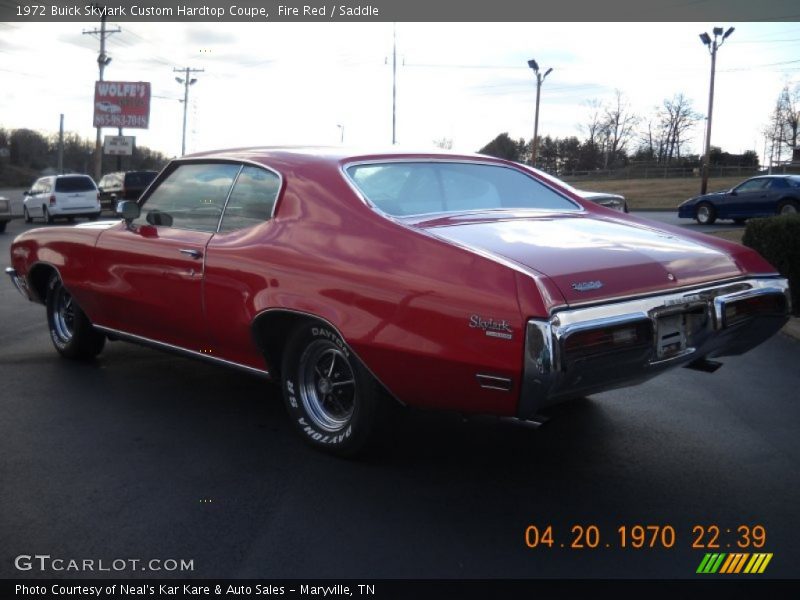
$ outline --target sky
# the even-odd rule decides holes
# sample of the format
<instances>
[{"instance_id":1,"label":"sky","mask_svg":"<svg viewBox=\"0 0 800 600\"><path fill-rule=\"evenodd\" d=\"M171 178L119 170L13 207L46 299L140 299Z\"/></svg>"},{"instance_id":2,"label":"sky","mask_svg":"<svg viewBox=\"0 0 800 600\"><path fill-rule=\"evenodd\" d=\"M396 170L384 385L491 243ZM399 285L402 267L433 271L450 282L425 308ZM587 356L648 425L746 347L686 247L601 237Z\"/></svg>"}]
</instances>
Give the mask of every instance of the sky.
<instances>
[{"instance_id":1,"label":"sky","mask_svg":"<svg viewBox=\"0 0 800 600\"><path fill-rule=\"evenodd\" d=\"M763 156L765 126L782 86L800 84L800 22L762 23L397 23L397 141L405 147L426 148L442 138L452 140L454 150L475 152L502 131L516 138L532 138L536 80L526 61L534 57L543 69L554 68L542 86L539 135L584 137L579 126L588 119L587 101L610 101L619 88L633 111L648 119L664 99L683 92L704 117L707 111L710 57L698 34L717 26L737 28L718 53L711 142L734 154L753 149ZM392 23L112 23L123 31L110 36L106 52L113 58L104 75L107 81L151 81L153 93L149 129L125 130L141 144L171 156L180 155L183 87L175 81L174 67L204 69L190 90L186 152L256 145L311 144L340 145L369 146L387 146L392 137ZM82 34L99 23L0 23L0 127L57 132L60 112L65 114L65 129L94 140L92 116L99 44L94 36ZM705 129L700 123L692 133L692 150L699 151Z\"/></svg>"}]
</instances>

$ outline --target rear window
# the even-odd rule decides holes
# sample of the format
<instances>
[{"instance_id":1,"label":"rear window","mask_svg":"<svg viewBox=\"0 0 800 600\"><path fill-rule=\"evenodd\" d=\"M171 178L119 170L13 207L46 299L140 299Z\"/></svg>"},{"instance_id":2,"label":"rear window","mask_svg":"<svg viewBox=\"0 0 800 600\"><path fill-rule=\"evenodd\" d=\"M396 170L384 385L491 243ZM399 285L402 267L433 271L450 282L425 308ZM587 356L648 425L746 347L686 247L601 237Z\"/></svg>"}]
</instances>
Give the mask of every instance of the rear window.
<instances>
[{"instance_id":1,"label":"rear window","mask_svg":"<svg viewBox=\"0 0 800 600\"><path fill-rule=\"evenodd\" d=\"M440 162L389 162L391 163L353 165L347 169L348 175L366 198L382 211L391 215L399 216L486 210L521 209L568 211L581 210L580 206L532 177L514 168L478 163Z\"/></svg>"},{"instance_id":2,"label":"rear window","mask_svg":"<svg viewBox=\"0 0 800 600\"><path fill-rule=\"evenodd\" d=\"M130 172L125 175L125 187L142 188L147 187L153 180L157 174L156 172Z\"/></svg>"},{"instance_id":3,"label":"rear window","mask_svg":"<svg viewBox=\"0 0 800 600\"><path fill-rule=\"evenodd\" d=\"M74 192L95 191L96 188L93 180L87 176L65 176L56 179L55 192Z\"/></svg>"}]
</instances>

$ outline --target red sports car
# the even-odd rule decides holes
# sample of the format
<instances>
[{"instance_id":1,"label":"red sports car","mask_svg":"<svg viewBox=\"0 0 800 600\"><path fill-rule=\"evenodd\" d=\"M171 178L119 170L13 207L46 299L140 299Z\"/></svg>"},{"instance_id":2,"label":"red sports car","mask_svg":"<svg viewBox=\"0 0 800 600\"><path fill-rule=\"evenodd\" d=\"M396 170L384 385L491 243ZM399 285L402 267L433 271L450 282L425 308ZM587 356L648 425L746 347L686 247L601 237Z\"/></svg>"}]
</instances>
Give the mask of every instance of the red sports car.
<instances>
[{"instance_id":1,"label":"red sports car","mask_svg":"<svg viewBox=\"0 0 800 600\"><path fill-rule=\"evenodd\" d=\"M90 358L101 352L106 339L132 341L243 369L281 382L289 414L302 435L314 445L341 454L353 454L377 435L388 403L530 418L542 407L564 399L637 383L675 366L713 371L719 365L710 358L744 353L775 333L786 322L789 306L787 282L754 251L723 240L645 221L589 202L525 166L478 155L390 152L352 154L337 149L253 148L199 154L172 161L138 201L120 203L121 221L29 230L12 242L10 276L25 297L45 305L52 341L63 357Z\"/></svg>"}]
</instances>

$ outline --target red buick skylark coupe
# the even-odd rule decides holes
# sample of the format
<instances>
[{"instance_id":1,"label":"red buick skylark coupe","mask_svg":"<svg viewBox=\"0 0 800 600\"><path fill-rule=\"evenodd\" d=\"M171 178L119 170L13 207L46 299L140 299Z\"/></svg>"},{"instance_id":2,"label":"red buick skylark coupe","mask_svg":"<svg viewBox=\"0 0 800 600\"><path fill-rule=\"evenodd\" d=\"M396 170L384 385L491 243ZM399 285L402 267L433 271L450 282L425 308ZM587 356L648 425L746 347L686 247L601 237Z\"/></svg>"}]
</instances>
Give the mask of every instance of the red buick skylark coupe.
<instances>
[{"instance_id":1,"label":"red buick skylark coupe","mask_svg":"<svg viewBox=\"0 0 800 600\"><path fill-rule=\"evenodd\" d=\"M788 284L757 252L724 240L640 219L590 203L529 167L480 155L391 152L348 153L338 148L249 148L197 154L172 161L138 200L119 203L121 220L28 230L12 242L10 276L26 298L45 305L52 341L63 357L87 359L100 353L107 339L132 341L239 368L280 381L291 420L309 443L342 455L361 450L378 432L388 403L528 418L554 402L642 382L671 367L686 366L713 372L719 365L712 358L743 353L775 334L786 321L789 310Z\"/></svg>"}]
</instances>

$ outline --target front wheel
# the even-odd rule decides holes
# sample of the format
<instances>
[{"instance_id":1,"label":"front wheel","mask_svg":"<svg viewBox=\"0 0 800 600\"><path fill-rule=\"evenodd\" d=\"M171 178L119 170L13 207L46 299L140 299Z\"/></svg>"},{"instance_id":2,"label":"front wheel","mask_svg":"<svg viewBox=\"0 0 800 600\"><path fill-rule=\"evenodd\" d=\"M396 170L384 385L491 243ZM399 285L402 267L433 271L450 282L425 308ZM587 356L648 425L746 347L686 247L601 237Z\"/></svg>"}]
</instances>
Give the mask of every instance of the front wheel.
<instances>
[{"instance_id":1,"label":"front wheel","mask_svg":"<svg viewBox=\"0 0 800 600\"><path fill-rule=\"evenodd\" d=\"M53 224L54 222L54 218L47 208L47 206L43 207L43 215L44 221L48 224Z\"/></svg>"},{"instance_id":2,"label":"front wheel","mask_svg":"<svg viewBox=\"0 0 800 600\"><path fill-rule=\"evenodd\" d=\"M46 302L47 317L51 339L56 349L62 356L72 359L89 359L94 357L102 351L105 343L105 336L94 328L88 318L74 301L71 295L63 285L58 275L54 274L49 281Z\"/></svg>"},{"instance_id":3,"label":"front wheel","mask_svg":"<svg viewBox=\"0 0 800 600\"><path fill-rule=\"evenodd\" d=\"M702 202L696 207L695 218L698 223L702 225L712 225L716 220L716 211L713 205L707 202Z\"/></svg>"},{"instance_id":4,"label":"front wheel","mask_svg":"<svg viewBox=\"0 0 800 600\"><path fill-rule=\"evenodd\" d=\"M377 437L376 433L383 418L385 405L388 401L380 385L332 328L323 324L310 322L299 325L292 335L284 353L282 368L284 399L291 419L301 434L311 445L328 452L343 456L351 456L362 450Z\"/></svg>"},{"instance_id":5,"label":"front wheel","mask_svg":"<svg viewBox=\"0 0 800 600\"><path fill-rule=\"evenodd\" d=\"M798 210L797 204L790 200L788 201L784 201L779 204L777 211L779 215L790 215L797 214Z\"/></svg>"}]
</instances>

